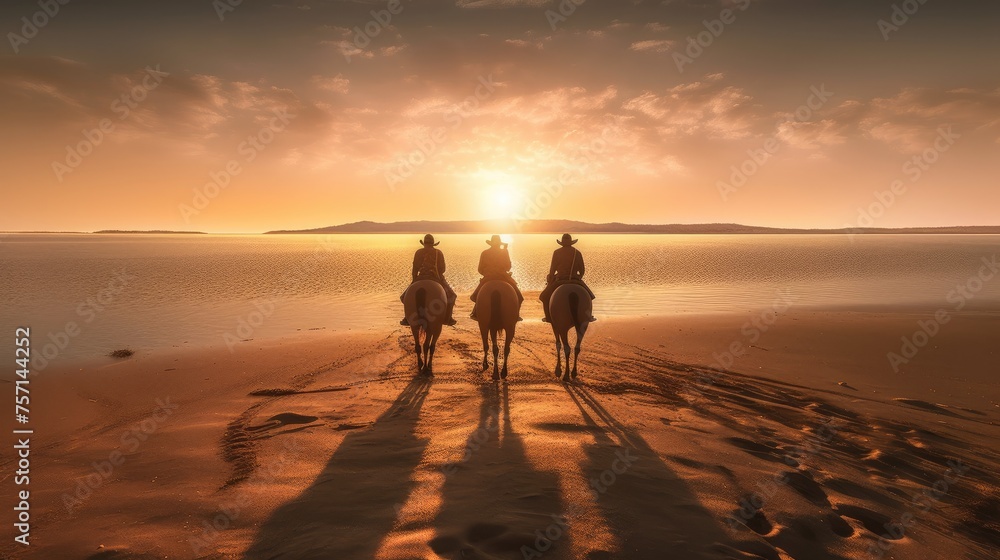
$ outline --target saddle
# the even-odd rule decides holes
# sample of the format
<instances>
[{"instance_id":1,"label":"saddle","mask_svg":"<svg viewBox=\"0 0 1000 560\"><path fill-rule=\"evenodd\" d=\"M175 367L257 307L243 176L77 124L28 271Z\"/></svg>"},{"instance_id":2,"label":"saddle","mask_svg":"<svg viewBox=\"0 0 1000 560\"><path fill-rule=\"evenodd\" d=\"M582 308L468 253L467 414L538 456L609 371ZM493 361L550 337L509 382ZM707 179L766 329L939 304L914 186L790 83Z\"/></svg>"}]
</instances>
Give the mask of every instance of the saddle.
<instances>
[{"instance_id":1,"label":"saddle","mask_svg":"<svg viewBox=\"0 0 1000 560\"><path fill-rule=\"evenodd\" d=\"M582 286L588 293L592 299L596 299L596 296L586 283L580 278L548 278L548 284L553 290L558 287L565 284L574 284Z\"/></svg>"}]
</instances>

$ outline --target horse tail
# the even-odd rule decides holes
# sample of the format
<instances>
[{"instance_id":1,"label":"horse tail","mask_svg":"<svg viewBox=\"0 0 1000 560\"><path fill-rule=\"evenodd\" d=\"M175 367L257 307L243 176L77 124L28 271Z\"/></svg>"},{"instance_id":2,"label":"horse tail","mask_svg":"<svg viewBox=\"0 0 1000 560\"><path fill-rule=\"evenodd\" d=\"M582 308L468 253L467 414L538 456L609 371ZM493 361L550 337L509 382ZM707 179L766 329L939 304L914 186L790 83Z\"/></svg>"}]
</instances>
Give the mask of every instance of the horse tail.
<instances>
[{"instance_id":1,"label":"horse tail","mask_svg":"<svg viewBox=\"0 0 1000 560\"><path fill-rule=\"evenodd\" d=\"M425 321L427 316L426 307L426 290L423 288L419 288L415 294L415 299L418 321Z\"/></svg>"},{"instance_id":2,"label":"horse tail","mask_svg":"<svg viewBox=\"0 0 1000 560\"><path fill-rule=\"evenodd\" d=\"M571 291L568 295L569 305L571 315L574 325L580 325L579 312L579 307L580 301L579 294L575 291Z\"/></svg>"},{"instance_id":3,"label":"horse tail","mask_svg":"<svg viewBox=\"0 0 1000 560\"><path fill-rule=\"evenodd\" d=\"M490 329L498 331L503 327L502 323L501 302L501 295L499 290L495 290L491 293L490 300L491 310L490 325Z\"/></svg>"}]
</instances>

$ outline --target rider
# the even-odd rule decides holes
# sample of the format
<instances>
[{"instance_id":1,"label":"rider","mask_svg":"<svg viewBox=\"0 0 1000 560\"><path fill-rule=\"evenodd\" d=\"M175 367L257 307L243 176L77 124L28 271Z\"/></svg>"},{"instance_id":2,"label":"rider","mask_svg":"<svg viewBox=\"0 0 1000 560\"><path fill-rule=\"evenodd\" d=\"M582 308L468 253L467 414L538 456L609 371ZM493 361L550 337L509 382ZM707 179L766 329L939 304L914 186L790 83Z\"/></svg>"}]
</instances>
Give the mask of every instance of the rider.
<instances>
[{"instance_id":1,"label":"rider","mask_svg":"<svg viewBox=\"0 0 1000 560\"><path fill-rule=\"evenodd\" d=\"M544 315L543 322L551 322L549 307L549 300L554 290L560 285L570 282L578 284L584 287L594 300L595 295L582 279L585 269L583 257L579 250L571 246L578 242L569 233L565 233L557 242L561 247L554 251L552 258L546 286L540 294L539 298L542 302ZM597 320L591 317L591 321Z\"/></svg>"},{"instance_id":2,"label":"rider","mask_svg":"<svg viewBox=\"0 0 1000 560\"><path fill-rule=\"evenodd\" d=\"M472 301L476 302L479 293L483 285L487 282L495 280L506 282L512 286L517 294L519 302L519 308L524 299L515 281L510 274L511 260L507 248L508 244L502 243L499 235L493 235L486 243L491 247L481 253L478 271L483 277L471 297ZM476 308L475 304L470 318L476 319ZM518 316L519 321L524 320Z\"/></svg>"},{"instance_id":3,"label":"rider","mask_svg":"<svg viewBox=\"0 0 1000 560\"><path fill-rule=\"evenodd\" d=\"M453 317L453 311L457 296L444 277L446 267L443 252L435 247L441 243L435 243L433 235L427 233L421 243L423 247L415 252L412 267L412 282L424 279L434 280L441 284L447 294L447 313L443 323L450 326L457 324ZM401 325L409 326L409 321L405 317L400 321ZM399 298L403 301L405 292Z\"/></svg>"}]
</instances>

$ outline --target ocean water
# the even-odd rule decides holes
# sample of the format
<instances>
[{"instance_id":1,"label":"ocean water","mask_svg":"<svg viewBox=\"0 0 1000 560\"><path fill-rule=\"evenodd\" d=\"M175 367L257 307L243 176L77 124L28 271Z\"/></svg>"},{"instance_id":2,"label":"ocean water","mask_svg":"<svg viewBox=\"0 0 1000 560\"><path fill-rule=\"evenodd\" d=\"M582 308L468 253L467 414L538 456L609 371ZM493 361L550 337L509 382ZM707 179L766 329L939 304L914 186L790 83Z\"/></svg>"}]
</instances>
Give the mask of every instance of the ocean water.
<instances>
[{"instance_id":1,"label":"ocean water","mask_svg":"<svg viewBox=\"0 0 1000 560\"><path fill-rule=\"evenodd\" d=\"M146 349L226 343L247 338L260 339L316 330L359 330L392 328L402 314L398 296L408 283L413 251L419 248L420 234L362 235L224 235L14 234L0 236L0 330L12 337L15 327L31 326L36 348L70 330L77 331L52 360L103 355L118 348ZM583 235L577 246L585 254L586 279L597 294L594 313L601 318L696 313L750 313L768 308L780 297L791 298L798 307L910 309L930 313L939 308L953 309L964 299L966 311L1000 311L1000 277L984 281L978 275L1000 252L1000 236L879 235L850 237L838 235ZM542 312L535 296L542 288L557 235L508 235L514 275L528 297L521 315L537 321ZM440 235L447 262L447 277L459 295L458 319L464 319L472 308L468 296L477 283L478 253L487 248L484 235Z\"/></svg>"}]
</instances>

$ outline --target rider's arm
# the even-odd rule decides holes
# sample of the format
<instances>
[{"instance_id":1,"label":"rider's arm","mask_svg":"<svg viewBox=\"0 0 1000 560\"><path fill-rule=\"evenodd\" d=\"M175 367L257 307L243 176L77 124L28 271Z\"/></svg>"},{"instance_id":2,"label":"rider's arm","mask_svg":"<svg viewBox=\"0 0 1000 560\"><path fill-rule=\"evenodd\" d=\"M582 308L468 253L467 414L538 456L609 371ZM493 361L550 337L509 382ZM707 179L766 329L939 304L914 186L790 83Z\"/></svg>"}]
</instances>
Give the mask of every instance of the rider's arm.
<instances>
[{"instance_id":1,"label":"rider's arm","mask_svg":"<svg viewBox=\"0 0 1000 560\"><path fill-rule=\"evenodd\" d=\"M412 281L416 281L420 265L421 255L421 251L416 251L414 257L412 267L411 275L412 277Z\"/></svg>"},{"instance_id":2,"label":"rider's arm","mask_svg":"<svg viewBox=\"0 0 1000 560\"><path fill-rule=\"evenodd\" d=\"M481 276L486 276L485 268L486 270L487 253L484 251L481 255L478 267L478 271Z\"/></svg>"},{"instance_id":3,"label":"rider's arm","mask_svg":"<svg viewBox=\"0 0 1000 560\"><path fill-rule=\"evenodd\" d=\"M577 270L579 274L579 278L583 277L585 270L585 266L583 256L581 252L577 251L576 260L577 265Z\"/></svg>"},{"instance_id":4,"label":"rider's arm","mask_svg":"<svg viewBox=\"0 0 1000 560\"><path fill-rule=\"evenodd\" d=\"M437 266L439 275L443 276L446 270L446 266L444 256L442 251L437 250Z\"/></svg>"},{"instance_id":5,"label":"rider's arm","mask_svg":"<svg viewBox=\"0 0 1000 560\"><path fill-rule=\"evenodd\" d=\"M504 272L509 272L512 267L511 259L510 258L509 251L505 248L503 249L504 261L504 269L503 267Z\"/></svg>"}]
</instances>

